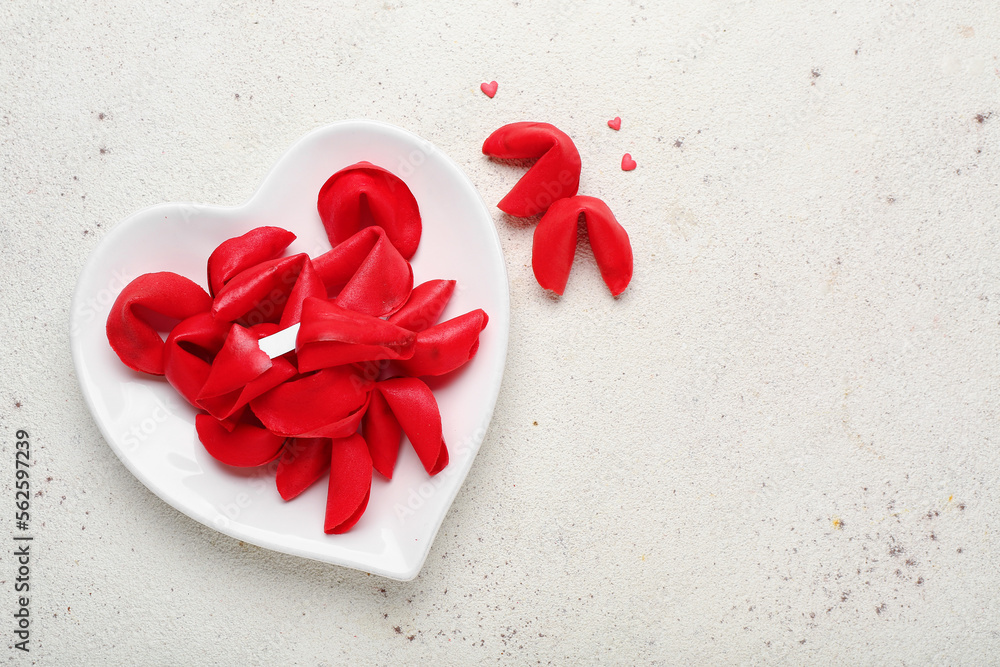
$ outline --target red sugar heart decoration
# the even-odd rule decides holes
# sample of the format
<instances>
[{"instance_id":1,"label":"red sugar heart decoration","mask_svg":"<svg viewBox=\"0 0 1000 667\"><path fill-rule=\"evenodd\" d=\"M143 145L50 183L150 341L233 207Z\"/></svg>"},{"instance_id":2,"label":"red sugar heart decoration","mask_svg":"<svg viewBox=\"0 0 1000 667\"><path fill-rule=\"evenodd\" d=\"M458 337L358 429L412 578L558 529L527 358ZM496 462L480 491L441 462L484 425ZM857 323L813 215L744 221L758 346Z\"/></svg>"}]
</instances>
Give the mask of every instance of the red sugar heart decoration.
<instances>
[{"instance_id":1,"label":"red sugar heart decoration","mask_svg":"<svg viewBox=\"0 0 1000 667\"><path fill-rule=\"evenodd\" d=\"M614 119L607 121L608 127L616 131L620 130L621 126L621 118L616 116Z\"/></svg>"},{"instance_id":2,"label":"red sugar heart decoration","mask_svg":"<svg viewBox=\"0 0 1000 667\"><path fill-rule=\"evenodd\" d=\"M636 161L632 159L631 155L629 153L625 153L622 159L621 166L623 171L630 171L635 169L637 165Z\"/></svg>"},{"instance_id":3,"label":"red sugar heart decoration","mask_svg":"<svg viewBox=\"0 0 1000 667\"><path fill-rule=\"evenodd\" d=\"M482 83L480 87L481 91L485 94L492 99L495 95L498 89L498 84L496 81L492 81L489 83Z\"/></svg>"}]
</instances>

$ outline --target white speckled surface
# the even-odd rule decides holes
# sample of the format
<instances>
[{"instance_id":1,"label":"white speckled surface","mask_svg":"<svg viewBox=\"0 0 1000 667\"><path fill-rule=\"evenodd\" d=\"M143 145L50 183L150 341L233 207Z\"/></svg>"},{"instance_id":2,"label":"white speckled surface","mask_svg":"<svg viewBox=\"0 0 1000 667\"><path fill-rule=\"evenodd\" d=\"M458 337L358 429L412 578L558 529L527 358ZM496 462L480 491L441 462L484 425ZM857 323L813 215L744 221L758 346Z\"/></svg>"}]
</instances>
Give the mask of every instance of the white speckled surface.
<instances>
[{"instance_id":1,"label":"white speckled surface","mask_svg":"<svg viewBox=\"0 0 1000 667\"><path fill-rule=\"evenodd\" d=\"M399 0L383 3L175 2L6 3L0 9L0 501L12 505L13 432L26 427L34 445L32 653L6 652L4 661L43 664L400 664L749 663L986 664L1000 652L1000 464L998 416L1000 312L1000 9L992 2L759 2L509 2L476 9ZM161 502L131 477L99 435L77 388L68 347L68 309L76 274L103 233L134 210L169 200L239 205L293 140L319 125L358 116L402 125L433 142L459 163L491 204L500 199L519 174L480 156L481 140L502 123L528 119L552 121L575 138L585 163L581 192L605 198L632 236L637 266L633 284L618 302L606 293L591 258L582 253L561 302L541 294L530 271L531 228L495 214L511 274L512 326L507 372L491 431L417 581L400 583L246 546L195 523ZM13 613L12 560L0 559L0 611ZM493 101L479 92L479 82L501 84ZM640 164L632 173L618 168L625 151ZM12 511L3 511L3 536L14 531ZM604 124L617 114L624 120L617 134Z\"/></svg>"}]
</instances>

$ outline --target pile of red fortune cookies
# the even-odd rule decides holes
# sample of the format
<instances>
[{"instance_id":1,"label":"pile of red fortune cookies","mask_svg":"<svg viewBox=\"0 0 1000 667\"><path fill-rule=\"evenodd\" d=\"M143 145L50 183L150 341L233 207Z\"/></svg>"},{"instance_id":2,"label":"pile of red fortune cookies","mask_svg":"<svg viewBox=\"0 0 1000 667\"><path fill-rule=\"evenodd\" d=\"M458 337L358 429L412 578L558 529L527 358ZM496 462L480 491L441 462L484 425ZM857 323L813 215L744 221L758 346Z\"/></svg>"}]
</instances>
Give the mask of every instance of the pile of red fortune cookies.
<instances>
[{"instance_id":1,"label":"pile of red fortune cookies","mask_svg":"<svg viewBox=\"0 0 1000 667\"><path fill-rule=\"evenodd\" d=\"M229 466L256 467L277 461L275 480L280 497L289 501L329 474L324 532L344 533L356 524L367 508L374 470L391 480L404 433L428 475L436 475L449 463L437 401L423 378L452 373L472 360L489 317L481 309L438 323L455 289L455 280L433 280L414 286L410 260L419 246L422 228L418 204L403 180L375 165L363 161L333 174L318 194L318 211L333 249L315 257L285 252L296 236L280 227L263 226L222 242L207 260L207 291L189 278L170 272L147 273L128 283L112 306L106 329L110 346L126 366L138 372L164 377L198 412L195 425L199 440L212 457ZM260 349L258 340L299 324L294 350L273 358Z\"/></svg>"}]
</instances>

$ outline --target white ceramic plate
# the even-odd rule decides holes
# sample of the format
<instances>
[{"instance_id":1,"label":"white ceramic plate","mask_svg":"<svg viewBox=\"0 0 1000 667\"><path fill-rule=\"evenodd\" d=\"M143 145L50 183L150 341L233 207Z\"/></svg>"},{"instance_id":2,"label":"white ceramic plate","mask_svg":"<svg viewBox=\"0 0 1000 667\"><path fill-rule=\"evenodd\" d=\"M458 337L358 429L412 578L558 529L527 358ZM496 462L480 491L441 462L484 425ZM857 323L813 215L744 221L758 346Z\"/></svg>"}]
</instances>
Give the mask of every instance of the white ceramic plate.
<instances>
[{"instance_id":1,"label":"white ceramic plate","mask_svg":"<svg viewBox=\"0 0 1000 667\"><path fill-rule=\"evenodd\" d=\"M417 576L445 515L466 476L488 427L501 383L509 329L509 297L507 277L498 237L485 203L459 167L427 141L397 127L370 121L346 121L323 127L302 138L283 155L249 202L237 208L168 203L138 212L114 228L94 251L79 279L71 314L71 348L81 388L99 429L125 466L156 495L188 516L223 533L263 547L403 580ZM333 172L364 159L383 167L405 180L416 198L424 221L421 244L412 261L416 284L432 278L457 279L457 288L442 320L482 307L491 317L474 360L445 385L435 387L451 458L448 467L434 479L427 476L410 445L405 441L391 482L376 473L367 512L349 533L329 536L322 531L327 487L323 480L289 503L282 501L274 488L273 469L235 469L216 462L202 447L194 430L195 411L162 379L133 372L122 364L106 342L105 325L110 306L126 283L143 272L173 271L206 286L206 259L219 243L261 225L278 225L298 235L288 252L317 255L330 248L316 209L318 190Z\"/></svg>"}]
</instances>

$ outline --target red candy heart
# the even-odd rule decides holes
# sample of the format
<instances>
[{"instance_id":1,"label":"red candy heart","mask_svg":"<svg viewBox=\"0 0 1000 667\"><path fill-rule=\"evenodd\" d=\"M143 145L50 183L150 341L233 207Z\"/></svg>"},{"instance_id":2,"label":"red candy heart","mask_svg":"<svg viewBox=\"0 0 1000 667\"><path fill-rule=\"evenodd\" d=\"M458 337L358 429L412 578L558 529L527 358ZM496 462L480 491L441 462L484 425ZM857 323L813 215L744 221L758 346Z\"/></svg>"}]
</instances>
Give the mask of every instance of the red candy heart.
<instances>
[{"instance_id":1,"label":"red candy heart","mask_svg":"<svg viewBox=\"0 0 1000 667\"><path fill-rule=\"evenodd\" d=\"M492 81L488 83L482 83L480 86L481 91L485 94L492 99L495 95L498 89L498 84L496 81Z\"/></svg>"},{"instance_id":2,"label":"red candy heart","mask_svg":"<svg viewBox=\"0 0 1000 667\"><path fill-rule=\"evenodd\" d=\"M621 164L621 169L624 171L630 171L635 169L637 165L636 161L632 159L631 155L629 153L625 153L622 159Z\"/></svg>"},{"instance_id":3,"label":"red candy heart","mask_svg":"<svg viewBox=\"0 0 1000 667\"><path fill-rule=\"evenodd\" d=\"M616 131L620 130L621 126L621 118L616 116L614 119L607 121L608 127Z\"/></svg>"}]
</instances>

